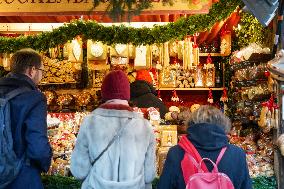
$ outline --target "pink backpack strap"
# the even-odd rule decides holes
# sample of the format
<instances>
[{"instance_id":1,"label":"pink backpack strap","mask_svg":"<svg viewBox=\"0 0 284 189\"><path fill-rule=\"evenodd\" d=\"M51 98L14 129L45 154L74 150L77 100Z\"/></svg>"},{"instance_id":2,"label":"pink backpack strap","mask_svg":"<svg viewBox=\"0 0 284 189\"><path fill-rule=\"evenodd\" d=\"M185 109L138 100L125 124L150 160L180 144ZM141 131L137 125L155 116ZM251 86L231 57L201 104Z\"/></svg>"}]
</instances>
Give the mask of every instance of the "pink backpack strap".
<instances>
[{"instance_id":1,"label":"pink backpack strap","mask_svg":"<svg viewBox=\"0 0 284 189\"><path fill-rule=\"evenodd\" d=\"M217 167L222 158L227 148L228 147L223 147L220 152L217 158L216 163L216 165Z\"/></svg>"},{"instance_id":2,"label":"pink backpack strap","mask_svg":"<svg viewBox=\"0 0 284 189\"><path fill-rule=\"evenodd\" d=\"M202 170L200 165L195 159L195 158L188 153L186 153L193 164L196 168L197 168L198 172L203 172L203 170Z\"/></svg>"}]
</instances>

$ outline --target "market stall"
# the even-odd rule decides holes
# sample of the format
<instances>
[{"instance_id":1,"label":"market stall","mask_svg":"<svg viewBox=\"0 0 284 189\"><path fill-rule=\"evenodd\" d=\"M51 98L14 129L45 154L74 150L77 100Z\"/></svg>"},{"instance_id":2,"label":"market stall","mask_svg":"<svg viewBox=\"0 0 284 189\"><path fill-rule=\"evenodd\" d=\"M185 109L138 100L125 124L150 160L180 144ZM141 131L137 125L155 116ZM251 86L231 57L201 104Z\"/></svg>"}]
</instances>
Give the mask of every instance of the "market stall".
<instances>
[{"instance_id":1,"label":"market stall","mask_svg":"<svg viewBox=\"0 0 284 189\"><path fill-rule=\"evenodd\" d=\"M142 69L149 71L158 95L169 108L170 112L166 114L165 120L160 120L158 109L135 109L144 115L152 123L157 142L157 176L161 173L166 155L169 148L177 143L181 135L185 133L185 120L187 115L203 104L211 104L223 110L232 119L233 125L229 138L231 143L240 146L246 151L250 174L253 180L255 188L275 188L276 182L274 176L279 170L274 170L272 130L278 127L278 108L273 95L275 91L268 72L266 64L271 58L271 49L258 46L252 42L261 42L269 47L264 41L271 34L261 27L255 18L247 17L240 12L241 1L235 0L228 1L190 1L190 5L195 4L188 14L203 13L198 15L181 18L175 22L156 25L151 24L147 27L135 26L129 24L108 26L89 20L84 20L84 16L68 24L48 26L52 31L41 30L39 25L36 32L31 29L36 27L31 25L21 30L11 24L2 24L2 33L4 37L0 37L1 66L7 71L9 70L9 60L13 52L24 47L31 47L41 52L46 73L39 87L47 97L48 111L48 134L54 153L53 161L48 175L43 176L46 188L80 187L80 183L69 177L70 157L82 119L100 104L100 87L104 76L109 70L122 69L128 74L130 82L134 79L135 72ZM241 38L243 32L247 32L249 28L241 29L239 24L242 19L255 26L258 33L246 33L246 37ZM80 11L81 1L74 1L73 4L78 5L78 13L83 14L87 7ZM25 36L16 38L11 32L19 33L15 36L25 33ZM41 10L35 10L31 15L38 13ZM247 42L240 39L257 40Z\"/></svg>"}]
</instances>

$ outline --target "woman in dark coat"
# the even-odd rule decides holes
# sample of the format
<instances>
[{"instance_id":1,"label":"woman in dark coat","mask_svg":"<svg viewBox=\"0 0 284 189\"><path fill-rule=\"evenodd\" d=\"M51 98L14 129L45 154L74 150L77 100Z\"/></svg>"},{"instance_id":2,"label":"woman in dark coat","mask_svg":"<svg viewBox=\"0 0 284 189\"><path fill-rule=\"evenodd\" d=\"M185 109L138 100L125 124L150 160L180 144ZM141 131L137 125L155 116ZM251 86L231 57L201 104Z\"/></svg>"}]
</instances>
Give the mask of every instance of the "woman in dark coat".
<instances>
[{"instance_id":1,"label":"woman in dark coat","mask_svg":"<svg viewBox=\"0 0 284 189\"><path fill-rule=\"evenodd\" d=\"M193 166L190 160L185 155L186 152L191 154L193 156L201 158L209 158L214 162L216 162L218 155L223 147L227 147L224 155L219 164L217 165L219 172L225 173L231 180L235 188L236 189L251 189L252 187L247 165L245 152L240 148L234 145L229 144L226 134L230 129L231 125L230 121L221 111L214 107L210 106L202 106L189 116L189 122L190 124L187 130L187 136L185 136L180 140L179 144L169 149L166 160L158 185L158 189L182 189L186 188L185 180L187 183L189 176L195 173L191 168ZM211 172L213 168L211 164L205 161L206 167ZM195 147L189 147L188 143L190 143ZM193 153L195 148L196 155Z\"/></svg>"},{"instance_id":2,"label":"woman in dark coat","mask_svg":"<svg viewBox=\"0 0 284 189\"><path fill-rule=\"evenodd\" d=\"M158 108L162 119L165 115L168 111L168 109L161 100L157 97L157 93L154 87L153 88L152 80L151 76L147 70L140 70L138 71L137 72L136 81L130 84L131 99L130 100L134 105L140 108L147 108L151 107Z\"/></svg>"}]
</instances>

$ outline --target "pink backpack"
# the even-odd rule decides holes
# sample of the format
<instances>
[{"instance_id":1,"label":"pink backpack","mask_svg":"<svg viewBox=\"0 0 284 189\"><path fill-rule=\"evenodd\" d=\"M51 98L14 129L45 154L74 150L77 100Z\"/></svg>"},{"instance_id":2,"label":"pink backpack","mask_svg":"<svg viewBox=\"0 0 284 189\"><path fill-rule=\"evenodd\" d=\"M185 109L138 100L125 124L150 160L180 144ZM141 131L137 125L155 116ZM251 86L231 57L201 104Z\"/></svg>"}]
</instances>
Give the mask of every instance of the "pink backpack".
<instances>
[{"instance_id":1,"label":"pink backpack","mask_svg":"<svg viewBox=\"0 0 284 189\"><path fill-rule=\"evenodd\" d=\"M227 148L228 147L223 147L217 159L216 164L211 160L208 158L204 158L200 161L199 165L196 161L189 153L189 158L197 169L199 171L198 172L190 176L188 181L186 185L186 189L234 189L233 183L227 175L223 173L218 172L218 170L217 166L224 154ZM205 161L203 160L207 160L212 163L214 168L213 168L212 172L204 172L201 168L201 164Z\"/></svg>"}]
</instances>

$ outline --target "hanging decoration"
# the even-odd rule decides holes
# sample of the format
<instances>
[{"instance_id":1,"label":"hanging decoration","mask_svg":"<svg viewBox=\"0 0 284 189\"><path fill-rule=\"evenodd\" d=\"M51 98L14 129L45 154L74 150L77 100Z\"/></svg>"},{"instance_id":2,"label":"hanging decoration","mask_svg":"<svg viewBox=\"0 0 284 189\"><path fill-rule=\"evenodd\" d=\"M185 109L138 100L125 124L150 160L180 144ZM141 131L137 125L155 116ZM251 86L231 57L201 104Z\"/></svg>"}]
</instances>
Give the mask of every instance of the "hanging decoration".
<instances>
[{"instance_id":1,"label":"hanging decoration","mask_svg":"<svg viewBox=\"0 0 284 189\"><path fill-rule=\"evenodd\" d=\"M159 89L157 91L157 97L162 101L163 101L161 97L161 93Z\"/></svg>"},{"instance_id":2,"label":"hanging decoration","mask_svg":"<svg viewBox=\"0 0 284 189\"><path fill-rule=\"evenodd\" d=\"M57 28L50 32L44 32L36 35L28 36L21 36L16 38L0 37L0 53L7 52L14 52L19 49L24 48L32 48L41 51L46 51L51 47L55 47L58 45L64 44L76 37L77 35L81 35L85 39L91 39L95 41L100 41L103 43L108 45L121 43L122 44L127 44L131 43L135 45L162 43L173 40L181 40L187 35L192 35L198 32L209 31L214 24L218 21L226 19L232 12L236 10L237 6L242 5L242 0L221 0L214 4L213 4L208 14L195 15L185 18L181 18L173 23L169 23L166 25L157 25L152 28L134 28L123 25L117 26L104 26L94 21L87 21L77 20Z\"/></svg>"},{"instance_id":3,"label":"hanging decoration","mask_svg":"<svg viewBox=\"0 0 284 189\"><path fill-rule=\"evenodd\" d=\"M224 103L227 102L228 102L227 90L224 86L223 91L223 93L220 99L220 101Z\"/></svg>"},{"instance_id":4,"label":"hanging decoration","mask_svg":"<svg viewBox=\"0 0 284 189\"><path fill-rule=\"evenodd\" d=\"M205 86L208 87L214 87L215 85L215 81L214 83L215 77L215 67L213 63L212 64L211 54L209 53L207 58L207 62L204 66L205 72Z\"/></svg>"},{"instance_id":5,"label":"hanging decoration","mask_svg":"<svg viewBox=\"0 0 284 189\"><path fill-rule=\"evenodd\" d=\"M195 33L197 34L194 34L193 39L194 39L193 50L192 49L193 53L193 65L196 66L199 64L199 49L198 45L196 41L197 40L197 36L199 36L199 33Z\"/></svg>"},{"instance_id":6,"label":"hanging decoration","mask_svg":"<svg viewBox=\"0 0 284 189\"><path fill-rule=\"evenodd\" d=\"M79 61L81 54L81 49L82 51L81 46L77 40L78 39L74 39L73 41L72 39L72 47L73 45L72 50L73 54L76 60Z\"/></svg>"},{"instance_id":7,"label":"hanging decoration","mask_svg":"<svg viewBox=\"0 0 284 189\"><path fill-rule=\"evenodd\" d=\"M273 93L270 98L267 102L263 102L261 112L260 119L258 122L259 127L261 127L264 133L268 133L272 128L274 128L278 127L279 116L278 118L279 112L278 112L279 107L275 101L275 97Z\"/></svg>"},{"instance_id":8,"label":"hanging decoration","mask_svg":"<svg viewBox=\"0 0 284 189\"><path fill-rule=\"evenodd\" d=\"M211 104L213 104L214 100L213 99L212 89L210 88L208 95L208 97L207 101Z\"/></svg>"},{"instance_id":9,"label":"hanging decoration","mask_svg":"<svg viewBox=\"0 0 284 189\"><path fill-rule=\"evenodd\" d=\"M102 46L103 45L101 45L97 43L92 43L90 46L91 54L95 57L99 57L103 55L104 51L104 50Z\"/></svg>"},{"instance_id":10,"label":"hanging decoration","mask_svg":"<svg viewBox=\"0 0 284 189\"><path fill-rule=\"evenodd\" d=\"M180 100L177 94L176 90L173 90L173 94L171 98L171 101L175 102L179 102Z\"/></svg>"},{"instance_id":11,"label":"hanging decoration","mask_svg":"<svg viewBox=\"0 0 284 189\"><path fill-rule=\"evenodd\" d=\"M125 44L116 44L115 47L115 49L118 54L118 55L122 55L123 52L127 49L127 45Z\"/></svg>"},{"instance_id":12,"label":"hanging decoration","mask_svg":"<svg viewBox=\"0 0 284 189\"><path fill-rule=\"evenodd\" d=\"M229 55L231 52L231 31L229 30L227 30L227 23L222 29L220 34L221 42L220 49L220 53L225 56Z\"/></svg>"}]
</instances>

